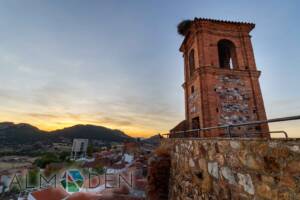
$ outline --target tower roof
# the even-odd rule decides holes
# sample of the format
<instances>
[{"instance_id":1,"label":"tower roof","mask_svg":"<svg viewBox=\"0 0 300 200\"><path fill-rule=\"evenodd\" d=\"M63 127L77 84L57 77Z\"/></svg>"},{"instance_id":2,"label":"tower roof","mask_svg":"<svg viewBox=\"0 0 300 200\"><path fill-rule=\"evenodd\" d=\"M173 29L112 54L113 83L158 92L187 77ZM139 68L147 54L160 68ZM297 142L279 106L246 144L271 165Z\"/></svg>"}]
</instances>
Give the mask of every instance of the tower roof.
<instances>
[{"instance_id":1,"label":"tower roof","mask_svg":"<svg viewBox=\"0 0 300 200\"><path fill-rule=\"evenodd\" d=\"M194 27L220 27L220 30L225 29L230 30L245 31L249 33L249 32L255 28L255 24L253 23L247 22L233 21L216 19L204 18L196 18L195 16L194 20L185 20L180 23L179 24L177 28L178 33L184 36L184 39L181 45L180 50L181 51L184 44L186 42L190 35L191 30L196 28Z\"/></svg>"},{"instance_id":2,"label":"tower roof","mask_svg":"<svg viewBox=\"0 0 300 200\"><path fill-rule=\"evenodd\" d=\"M205 21L217 23L225 23L229 24L227 23L234 24L248 25L253 29L255 26L255 24L250 22L242 22L238 21L222 20L218 19L204 18L194 18L194 21Z\"/></svg>"}]
</instances>

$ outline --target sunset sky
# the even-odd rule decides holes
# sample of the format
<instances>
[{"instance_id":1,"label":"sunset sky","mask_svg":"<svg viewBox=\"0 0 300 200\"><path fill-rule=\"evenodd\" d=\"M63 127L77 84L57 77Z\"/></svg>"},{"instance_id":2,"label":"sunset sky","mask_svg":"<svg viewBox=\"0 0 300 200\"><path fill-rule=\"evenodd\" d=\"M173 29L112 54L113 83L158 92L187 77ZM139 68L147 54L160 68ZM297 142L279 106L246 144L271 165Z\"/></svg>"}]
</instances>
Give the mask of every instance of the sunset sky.
<instances>
[{"instance_id":1,"label":"sunset sky","mask_svg":"<svg viewBox=\"0 0 300 200\"><path fill-rule=\"evenodd\" d=\"M203 0L188 1L136 0L112 1L80 0L35 0L1 0L0 6L0 121L26 122L45 130L52 130L78 124L94 124L122 130L130 135L144 137L159 133L165 133L184 118L183 79L183 63L182 56L178 50L183 38L176 33L176 26L181 20L199 17L254 22L257 26L252 32L252 38L257 67L263 72L260 80L268 118L288 116L300 114L300 25L300 1L295 0L285 1L231 1ZM300 137L300 121L273 126L274 129L284 129L290 131L291 135Z\"/></svg>"}]
</instances>

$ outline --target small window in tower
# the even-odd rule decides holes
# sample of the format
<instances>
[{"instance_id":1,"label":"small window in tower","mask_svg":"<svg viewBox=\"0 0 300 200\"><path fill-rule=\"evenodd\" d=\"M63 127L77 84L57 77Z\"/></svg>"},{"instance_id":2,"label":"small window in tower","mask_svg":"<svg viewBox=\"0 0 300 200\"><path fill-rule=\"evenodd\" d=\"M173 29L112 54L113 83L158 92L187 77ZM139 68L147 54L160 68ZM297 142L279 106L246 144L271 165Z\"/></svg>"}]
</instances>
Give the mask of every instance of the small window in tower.
<instances>
[{"instance_id":1,"label":"small window in tower","mask_svg":"<svg viewBox=\"0 0 300 200\"><path fill-rule=\"evenodd\" d=\"M189 67L190 75L191 77L194 73L195 69L195 59L194 55L195 57L194 53L195 54L193 49L192 49L189 54Z\"/></svg>"},{"instance_id":2,"label":"small window in tower","mask_svg":"<svg viewBox=\"0 0 300 200\"><path fill-rule=\"evenodd\" d=\"M220 68L229 69L233 69L236 67L237 63L236 57L235 46L231 41L227 40L221 40L218 42L218 46L219 62Z\"/></svg>"},{"instance_id":3,"label":"small window in tower","mask_svg":"<svg viewBox=\"0 0 300 200\"><path fill-rule=\"evenodd\" d=\"M196 117L192 119L192 129L199 129L200 127L200 122L199 117Z\"/></svg>"},{"instance_id":4,"label":"small window in tower","mask_svg":"<svg viewBox=\"0 0 300 200\"><path fill-rule=\"evenodd\" d=\"M191 86L191 94L194 94L195 91L194 86Z\"/></svg>"}]
</instances>

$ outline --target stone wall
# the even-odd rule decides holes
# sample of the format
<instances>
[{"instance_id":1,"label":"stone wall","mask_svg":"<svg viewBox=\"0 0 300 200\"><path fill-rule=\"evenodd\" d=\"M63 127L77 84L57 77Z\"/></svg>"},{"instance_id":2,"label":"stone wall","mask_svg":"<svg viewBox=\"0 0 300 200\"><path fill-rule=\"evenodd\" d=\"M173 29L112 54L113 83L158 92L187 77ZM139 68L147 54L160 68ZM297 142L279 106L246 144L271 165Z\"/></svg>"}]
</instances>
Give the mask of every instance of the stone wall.
<instances>
[{"instance_id":1,"label":"stone wall","mask_svg":"<svg viewBox=\"0 0 300 200\"><path fill-rule=\"evenodd\" d=\"M169 192L169 199L174 200L209 199L270 199L274 200L278 199L282 200L287 199L300 199L300 139L291 139L287 140L281 139L273 139L271 140L263 139L167 139L161 145L172 145L171 156L170 181Z\"/></svg>"},{"instance_id":2,"label":"stone wall","mask_svg":"<svg viewBox=\"0 0 300 200\"><path fill-rule=\"evenodd\" d=\"M158 154L155 152L153 156L149 159L148 164L148 175L147 180L148 178L147 191L147 200L168 200L169 188L170 166L170 158L169 149L164 155Z\"/></svg>"}]
</instances>

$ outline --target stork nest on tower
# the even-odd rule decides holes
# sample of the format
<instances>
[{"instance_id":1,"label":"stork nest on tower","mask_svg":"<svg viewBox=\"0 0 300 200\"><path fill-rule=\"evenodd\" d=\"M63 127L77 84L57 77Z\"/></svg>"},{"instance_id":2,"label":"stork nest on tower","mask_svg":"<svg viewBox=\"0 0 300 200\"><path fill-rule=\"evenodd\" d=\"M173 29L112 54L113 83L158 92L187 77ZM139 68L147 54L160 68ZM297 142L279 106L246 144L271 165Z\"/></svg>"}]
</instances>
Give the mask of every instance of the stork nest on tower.
<instances>
[{"instance_id":1,"label":"stork nest on tower","mask_svg":"<svg viewBox=\"0 0 300 200\"><path fill-rule=\"evenodd\" d=\"M180 22L177 26L177 30L178 34L183 35L181 36L186 36L188 32L190 27L191 27L192 23L192 20L184 20Z\"/></svg>"}]
</instances>

